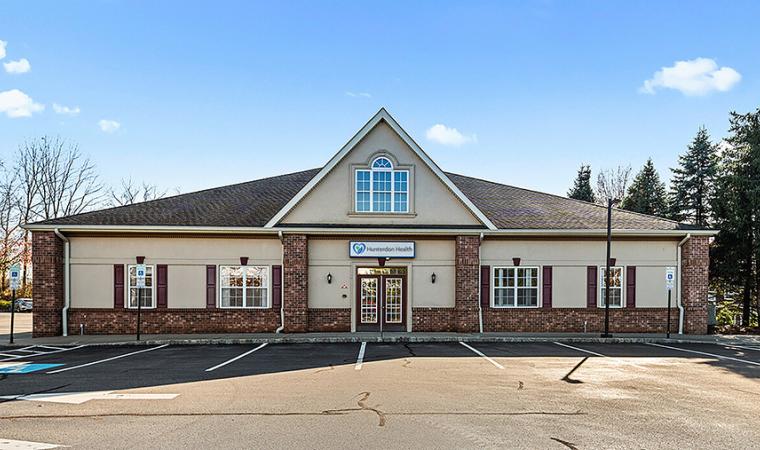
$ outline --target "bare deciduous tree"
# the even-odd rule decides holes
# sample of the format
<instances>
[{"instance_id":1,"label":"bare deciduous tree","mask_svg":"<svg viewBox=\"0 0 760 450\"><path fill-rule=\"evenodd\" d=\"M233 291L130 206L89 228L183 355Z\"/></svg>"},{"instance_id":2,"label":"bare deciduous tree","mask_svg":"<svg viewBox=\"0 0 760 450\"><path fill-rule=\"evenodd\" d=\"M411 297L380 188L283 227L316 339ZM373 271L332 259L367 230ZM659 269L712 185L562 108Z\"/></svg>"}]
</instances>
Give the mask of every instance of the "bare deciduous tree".
<instances>
[{"instance_id":1,"label":"bare deciduous tree","mask_svg":"<svg viewBox=\"0 0 760 450\"><path fill-rule=\"evenodd\" d=\"M77 145L58 138L42 137L31 144L41 149L41 170L39 184L39 217L44 220L81 213L97 204L102 199L102 186L99 181L94 165L89 159L81 154Z\"/></svg>"},{"instance_id":2,"label":"bare deciduous tree","mask_svg":"<svg viewBox=\"0 0 760 450\"><path fill-rule=\"evenodd\" d=\"M17 261L22 252L23 245L22 242L24 234L21 232L17 196L17 183L18 179L15 173L2 168L2 172L0 176L0 285L3 291L6 287L6 277L7 271L12 263Z\"/></svg>"},{"instance_id":3,"label":"bare deciduous tree","mask_svg":"<svg viewBox=\"0 0 760 450\"><path fill-rule=\"evenodd\" d=\"M131 178L121 180L121 187L110 190L108 204L111 206L123 206L141 202L163 198L167 194L167 190L161 190L155 185L144 182L138 185L133 182Z\"/></svg>"},{"instance_id":4,"label":"bare deciduous tree","mask_svg":"<svg viewBox=\"0 0 760 450\"><path fill-rule=\"evenodd\" d=\"M608 199L621 201L625 196L630 178L631 166L618 166L617 168L604 170L599 173L597 179L597 185L595 195L597 202L606 204Z\"/></svg>"}]
</instances>

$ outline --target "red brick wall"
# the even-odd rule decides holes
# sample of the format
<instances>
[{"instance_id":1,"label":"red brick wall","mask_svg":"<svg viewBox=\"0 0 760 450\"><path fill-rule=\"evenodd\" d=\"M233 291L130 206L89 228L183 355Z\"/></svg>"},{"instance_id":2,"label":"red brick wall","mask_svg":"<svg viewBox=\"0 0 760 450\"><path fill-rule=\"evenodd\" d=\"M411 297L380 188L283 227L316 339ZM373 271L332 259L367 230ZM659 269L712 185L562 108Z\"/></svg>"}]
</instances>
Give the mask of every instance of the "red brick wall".
<instances>
[{"instance_id":1,"label":"red brick wall","mask_svg":"<svg viewBox=\"0 0 760 450\"><path fill-rule=\"evenodd\" d=\"M243 333L274 332L279 325L279 309L220 309L177 309L141 310L141 332L148 334L218 333ZM84 324L84 334L131 334L136 333L137 311L132 309L70 309L69 313L68 334L75 335L80 333L80 324Z\"/></svg>"},{"instance_id":2,"label":"red brick wall","mask_svg":"<svg viewBox=\"0 0 760 450\"><path fill-rule=\"evenodd\" d=\"M584 322L586 332L602 332L604 325L604 308L554 308L550 309L538 308L532 309L484 308L484 331L489 332L584 332ZM666 332L667 316L667 308L652 308L618 309L610 309L610 332L615 333L627 332L634 333L662 333ZM671 311L671 333L678 333L678 310L674 308Z\"/></svg>"},{"instance_id":3,"label":"red brick wall","mask_svg":"<svg viewBox=\"0 0 760 450\"><path fill-rule=\"evenodd\" d=\"M682 299L685 310L684 332L688 334L707 334L707 299L709 279L709 237L703 236L693 236L682 246Z\"/></svg>"},{"instance_id":4,"label":"red brick wall","mask_svg":"<svg viewBox=\"0 0 760 450\"><path fill-rule=\"evenodd\" d=\"M434 332L438 331L445 332L456 332L456 312L454 308L417 307L412 309L412 330L419 332Z\"/></svg>"},{"instance_id":5,"label":"red brick wall","mask_svg":"<svg viewBox=\"0 0 760 450\"><path fill-rule=\"evenodd\" d=\"M351 308L321 308L317 309L313 308L308 310L308 331L313 332L350 332L351 328Z\"/></svg>"},{"instance_id":6,"label":"red brick wall","mask_svg":"<svg viewBox=\"0 0 760 450\"><path fill-rule=\"evenodd\" d=\"M283 288L283 302L285 313L285 332L308 332L308 240L305 235L287 234L283 236L284 259L283 264L284 277Z\"/></svg>"},{"instance_id":7,"label":"red brick wall","mask_svg":"<svg viewBox=\"0 0 760 450\"><path fill-rule=\"evenodd\" d=\"M33 296L34 307L33 326L33 337L55 336L62 334L61 313L64 303L64 274L63 241L56 236L54 232L39 232L32 232Z\"/></svg>"},{"instance_id":8,"label":"red brick wall","mask_svg":"<svg viewBox=\"0 0 760 450\"><path fill-rule=\"evenodd\" d=\"M456 313L455 326L457 332L479 332L479 314L478 310L479 290L479 271L480 267L479 250L480 241L478 236L457 236L455 250L455 309Z\"/></svg>"}]
</instances>

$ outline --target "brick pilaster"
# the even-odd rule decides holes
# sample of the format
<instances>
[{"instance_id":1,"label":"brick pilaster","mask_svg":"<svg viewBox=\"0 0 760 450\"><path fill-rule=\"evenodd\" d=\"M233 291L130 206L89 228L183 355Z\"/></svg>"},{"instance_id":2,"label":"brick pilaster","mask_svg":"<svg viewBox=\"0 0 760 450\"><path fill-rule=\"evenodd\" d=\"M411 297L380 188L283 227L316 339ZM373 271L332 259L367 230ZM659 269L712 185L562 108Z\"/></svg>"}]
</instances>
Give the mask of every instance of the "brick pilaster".
<instances>
[{"instance_id":1,"label":"brick pilaster","mask_svg":"<svg viewBox=\"0 0 760 450\"><path fill-rule=\"evenodd\" d=\"M458 332L479 332L478 304L478 295L479 267L480 263L479 256L479 249L480 241L478 236L457 236L456 240L455 255L456 264L455 269L455 327Z\"/></svg>"},{"instance_id":2,"label":"brick pilaster","mask_svg":"<svg viewBox=\"0 0 760 450\"><path fill-rule=\"evenodd\" d=\"M707 334L707 302L709 278L709 236L693 236L682 246L682 262L681 277L682 299L685 310L684 332L688 334Z\"/></svg>"},{"instance_id":3,"label":"brick pilaster","mask_svg":"<svg viewBox=\"0 0 760 450\"><path fill-rule=\"evenodd\" d=\"M283 236L284 259L283 264L283 300L285 321L285 332L306 332L308 328L308 240L305 235L287 234Z\"/></svg>"},{"instance_id":4,"label":"brick pilaster","mask_svg":"<svg viewBox=\"0 0 760 450\"><path fill-rule=\"evenodd\" d=\"M33 327L33 337L40 337L62 335L62 330L61 312L64 305L64 280L63 241L56 236L54 232L40 231L32 233L33 299L34 304Z\"/></svg>"}]
</instances>

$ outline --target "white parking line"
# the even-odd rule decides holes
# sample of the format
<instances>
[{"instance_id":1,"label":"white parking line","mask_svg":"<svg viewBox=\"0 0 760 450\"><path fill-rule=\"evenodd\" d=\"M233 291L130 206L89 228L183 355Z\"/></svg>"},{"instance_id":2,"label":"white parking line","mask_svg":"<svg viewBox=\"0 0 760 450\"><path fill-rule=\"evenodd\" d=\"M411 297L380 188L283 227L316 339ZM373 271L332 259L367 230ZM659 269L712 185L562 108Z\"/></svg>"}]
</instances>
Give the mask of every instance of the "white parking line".
<instances>
[{"instance_id":1,"label":"white parking line","mask_svg":"<svg viewBox=\"0 0 760 450\"><path fill-rule=\"evenodd\" d=\"M554 342L554 344L568 348L585 353L606 358L610 358L606 355L602 355L604 354L599 353L573 346L558 342Z\"/></svg>"},{"instance_id":2,"label":"white parking line","mask_svg":"<svg viewBox=\"0 0 760 450\"><path fill-rule=\"evenodd\" d=\"M155 350L168 346L168 344L159 345L159 346L120 355L113 357L95 361L80 365L65 368L47 372L47 374L53 374L71 370L77 369L111 361L122 358L138 354Z\"/></svg>"},{"instance_id":3,"label":"white parking line","mask_svg":"<svg viewBox=\"0 0 760 450\"><path fill-rule=\"evenodd\" d=\"M355 366L355 370L361 370L365 353L366 346L366 342L362 342L360 348L359 352Z\"/></svg>"},{"instance_id":4,"label":"white parking line","mask_svg":"<svg viewBox=\"0 0 760 450\"><path fill-rule=\"evenodd\" d=\"M46 345L37 345L37 347L49 349L56 350L62 350L65 348L52 346Z\"/></svg>"},{"instance_id":5,"label":"white parking line","mask_svg":"<svg viewBox=\"0 0 760 450\"><path fill-rule=\"evenodd\" d=\"M485 359L498 368L503 370L504 368L503 366L494 360L478 350L464 342L460 341L459 343L465 347L469 349L475 353L479 356Z\"/></svg>"},{"instance_id":6,"label":"white parking line","mask_svg":"<svg viewBox=\"0 0 760 450\"><path fill-rule=\"evenodd\" d=\"M731 357L720 355L699 351L686 349L653 343L648 343L647 345L660 347L679 351L707 356L715 357L715 358L728 360L740 362L757 366L760 366L760 363L743 359Z\"/></svg>"},{"instance_id":7,"label":"white parking line","mask_svg":"<svg viewBox=\"0 0 760 450\"><path fill-rule=\"evenodd\" d=\"M81 345L77 346L48 352L44 352L30 355L11 355L12 357L6 359L0 360L0 362L10 361L23 358L24 359L45 355L55 354L58 353L65 352L85 347L87 345ZM12 352L16 350L14 350L8 350Z\"/></svg>"},{"instance_id":8,"label":"white parking line","mask_svg":"<svg viewBox=\"0 0 760 450\"><path fill-rule=\"evenodd\" d=\"M754 347L750 347L738 345L729 344L725 344L726 347L729 348L736 348L740 349L756 351L760 351L760 348Z\"/></svg>"},{"instance_id":9,"label":"white parking line","mask_svg":"<svg viewBox=\"0 0 760 450\"><path fill-rule=\"evenodd\" d=\"M206 372L210 372L227 365L244 357L266 346L268 343L262 343L257 347L253 349L243 353L237 356L222 363L207 369L205 369Z\"/></svg>"}]
</instances>

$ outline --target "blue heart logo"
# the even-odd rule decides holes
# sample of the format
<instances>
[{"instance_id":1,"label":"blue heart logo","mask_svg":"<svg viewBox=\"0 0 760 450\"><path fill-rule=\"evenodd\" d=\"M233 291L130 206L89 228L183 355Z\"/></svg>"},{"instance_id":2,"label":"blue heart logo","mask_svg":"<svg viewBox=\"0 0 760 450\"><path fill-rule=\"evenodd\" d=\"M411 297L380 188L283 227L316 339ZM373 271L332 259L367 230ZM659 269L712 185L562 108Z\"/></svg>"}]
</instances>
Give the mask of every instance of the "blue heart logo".
<instances>
[{"instance_id":1,"label":"blue heart logo","mask_svg":"<svg viewBox=\"0 0 760 450\"><path fill-rule=\"evenodd\" d=\"M361 254L366 250L366 245L363 243L354 243L353 248L353 249L355 253L360 255Z\"/></svg>"}]
</instances>

